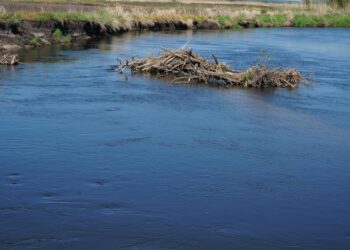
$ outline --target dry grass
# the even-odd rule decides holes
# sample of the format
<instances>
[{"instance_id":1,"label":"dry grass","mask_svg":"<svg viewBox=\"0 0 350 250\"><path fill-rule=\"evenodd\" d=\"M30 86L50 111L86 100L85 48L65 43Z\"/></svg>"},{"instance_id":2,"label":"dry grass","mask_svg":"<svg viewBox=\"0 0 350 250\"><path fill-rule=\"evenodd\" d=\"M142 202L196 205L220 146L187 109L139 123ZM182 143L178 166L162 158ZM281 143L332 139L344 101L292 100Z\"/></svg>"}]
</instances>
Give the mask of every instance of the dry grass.
<instances>
[{"instance_id":1,"label":"dry grass","mask_svg":"<svg viewBox=\"0 0 350 250\"><path fill-rule=\"evenodd\" d=\"M140 23L147 27L157 23L181 22L187 24L188 28L193 27L194 22L199 23L203 22L207 20L212 20L218 23L218 28L240 28L242 21L247 22L256 26L269 27L280 27L287 26L306 27L323 26L350 27L350 12L349 7L341 10L333 8L325 4L312 4L308 7L298 4L265 4L259 7L252 7L250 3L243 7L237 8L224 7L222 6L199 8L192 8L182 4L175 8L172 7L159 9L155 7L151 8L137 7L130 8L116 4L90 11L77 11L68 9L64 11L47 11L43 10L37 11L28 10L14 11L8 11L0 7L0 19L18 23L22 20L36 20L43 21L48 20L89 21L111 26L117 28L132 29L136 23ZM198 0L198 2L212 3L212 1ZM220 4L227 3L224 1L220 1Z\"/></svg>"}]
</instances>

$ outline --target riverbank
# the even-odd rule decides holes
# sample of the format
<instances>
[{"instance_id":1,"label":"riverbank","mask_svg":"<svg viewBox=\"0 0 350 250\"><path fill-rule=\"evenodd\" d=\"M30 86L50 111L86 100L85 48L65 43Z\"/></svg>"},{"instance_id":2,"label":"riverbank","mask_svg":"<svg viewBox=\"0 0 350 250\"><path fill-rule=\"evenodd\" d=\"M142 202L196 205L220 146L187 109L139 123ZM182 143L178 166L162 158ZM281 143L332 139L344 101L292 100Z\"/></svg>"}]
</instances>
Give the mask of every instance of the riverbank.
<instances>
[{"instance_id":1,"label":"riverbank","mask_svg":"<svg viewBox=\"0 0 350 250\"><path fill-rule=\"evenodd\" d=\"M142 30L158 31L162 30L211 29L236 29L266 27L350 27L350 10L333 9L326 5L317 5L307 8L303 5L289 4L264 4L258 5L248 4L243 7L237 4L231 4L220 2L216 4L206 1L203 6L199 3L178 3L174 6L166 2L157 3L162 7L157 8L155 3L142 6L143 2L124 2L117 5L107 6L102 3L100 7L96 9L96 5L88 5L84 4L78 5L50 4L41 7L41 11L37 9L38 5L32 4L28 5L15 3L11 4L6 4L0 8L0 51L15 51L22 48L30 48L58 43L67 43L91 38L118 34L129 31Z\"/></svg>"}]
</instances>

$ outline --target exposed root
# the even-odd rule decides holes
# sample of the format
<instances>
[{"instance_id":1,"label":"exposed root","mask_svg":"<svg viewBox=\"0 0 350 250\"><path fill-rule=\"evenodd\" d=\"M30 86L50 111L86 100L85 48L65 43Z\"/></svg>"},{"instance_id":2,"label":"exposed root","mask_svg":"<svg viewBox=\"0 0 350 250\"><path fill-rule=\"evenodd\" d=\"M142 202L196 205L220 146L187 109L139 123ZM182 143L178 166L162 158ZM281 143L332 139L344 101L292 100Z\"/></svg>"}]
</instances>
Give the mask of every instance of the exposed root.
<instances>
[{"instance_id":1,"label":"exposed root","mask_svg":"<svg viewBox=\"0 0 350 250\"><path fill-rule=\"evenodd\" d=\"M213 62L193 53L192 50L180 49L173 51L163 48L163 53L157 57L151 57L143 59L138 59L132 58L131 61L120 62L120 64L116 70L121 73L126 68L130 68L132 73L150 74L159 77L171 77L173 83L193 83L217 86L229 87L238 86L245 87L266 88L270 87L295 88L303 79L299 71L292 69L285 70L271 69L265 66L255 66L246 70L241 72L235 71L225 64L218 61L215 55L213 55Z\"/></svg>"}]
</instances>

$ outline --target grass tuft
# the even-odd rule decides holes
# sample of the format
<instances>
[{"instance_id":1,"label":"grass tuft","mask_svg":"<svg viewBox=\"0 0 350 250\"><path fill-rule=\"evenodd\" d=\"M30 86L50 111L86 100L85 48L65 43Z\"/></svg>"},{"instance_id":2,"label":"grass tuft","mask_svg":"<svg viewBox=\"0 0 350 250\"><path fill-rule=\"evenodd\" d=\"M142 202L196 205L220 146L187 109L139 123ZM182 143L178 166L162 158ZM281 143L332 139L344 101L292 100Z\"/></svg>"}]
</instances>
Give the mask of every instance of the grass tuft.
<instances>
[{"instance_id":1,"label":"grass tuft","mask_svg":"<svg viewBox=\"0 0 350 250\"><path fill-rule=\"evenodd\" d=\"M30 44L34 46L39 46L41 41L40 37L36 36L34 37L30 40Z\"/></svg>"},{"instance_id":2,"label":"grass tuft","mask_svg":"<svg viewBox=\"0 0 350 250\"><path fill-rule=\"evenodd\" d=\"M59 41L64 42L66 43L71 42L72 38L73 37L69 34L65 35L64 36L61 30L57 28L53 33L52 36L53 34L54 39L58 40Z\"/></svg>"},{"instance_id":3,"label":"grass tuft","mask_svg":"<svg viewBox=\"0 0 350 250\"><path fill-rule=\"evenodd\" d=\"M61 39L63 36L63 34L61 30L57 28L53 33L53 37L56 39Z\"/></svg>"}]
</instances>

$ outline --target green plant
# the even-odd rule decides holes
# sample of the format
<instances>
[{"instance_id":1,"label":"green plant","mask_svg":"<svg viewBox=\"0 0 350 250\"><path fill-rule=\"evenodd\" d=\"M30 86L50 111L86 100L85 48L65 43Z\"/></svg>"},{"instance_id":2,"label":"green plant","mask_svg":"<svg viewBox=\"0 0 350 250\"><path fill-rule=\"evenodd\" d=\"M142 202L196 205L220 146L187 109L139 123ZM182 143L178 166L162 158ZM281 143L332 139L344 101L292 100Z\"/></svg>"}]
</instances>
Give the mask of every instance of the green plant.
<instances>
[{"instance_id":1,"label":"green plant","mask_svg":"<svg viewBox=\"0 0 350 250\"><path fill-rule=\"evenodd\" d=\"M271 54L267 52L267 50L263 48L264 49L261 49L256 60L255 65L258 66L267 66L269 62L270 61L272 56Z\"/></svg>"},{"instance_id":2,"label":"green plant","mask_svg":"<svg viewBox=\"0 0 350 250\"><path fill-rule=\"evenodd\" d=\"M41 40L40 37L36 36L34 37L30 40L30 44L34 45L35 46L41 45L40 44Z\"/></svg>"},{"instance_id":3,"label":"green plant","mask_svg":"<svg viewBox=\"0 0 350 250\"><path fill-rule=\"evenodd\" d=\"M220 25L225 25L231 22L230 16L226 15L218 15L216 18Z\"/></svg>"},{"instance_id":4,"label":"green plant","mask_svg":"<svg viewBox=\"0 0 350 250\"><path fill-rule=\"evenodd\" d=\"M22 18L18 13L10 12L6 10L3 6L0 6L0 19L5 20L9 22L9 24L13 25L17 25L21 22Z\"/></svg>"},{"instance_id":5,"label":"green plant","mask_svg":"<svg viewBox=\"0 0 350 250\"><path fill-rule=\"evenodd\" d=\"M350 14L343 13L345 14L331 14L325 15L325 20L328 26L339 27L350 27Z\"/></svg>"},{"instance_id":6,"label":"green plant","mask_svg":"<svg viewBox=\"0 0 350 250\"><path fill-rule=\"evenodd\" d=\"M53 33L53 37L56 39L61 39L63 36L63 34L61 30L57 28Z\"/></svg>"},{"instance_id":7,"label":"green plant","mask_svg":"<svg viewBox=\"0 0 350 250\"><path fill-rule=\"evenodd\" d=\"M68 42L66 43L71 42L72 38L70 34L67 35L62 38L63 43L64 42Z\"/></svg>"},{"instance_id":8,"label":"green plant","mask_svg":"<svg viewBox=\"0 0 350 250\"><path fill-rule=\"evenodd\" d=\"M67 42L71 42L72 38L73 37L69 34L65 35L64 36L61 30L57 28L53 33L53 35L54 39L58 40L62 42L69 43Z\"/></svg>"},{"instance_id":9,"label":"green plant","mask_svg":"<svg viewBox=\"0 0 350 250\"><path fill-rule=\"evenodd\" d=\"M288 19L288 18L286 14L259 14L261 15L257 15L256 18L259 24L264 27L280 27L284 25Z\"/></svg>"}]
</instances>

